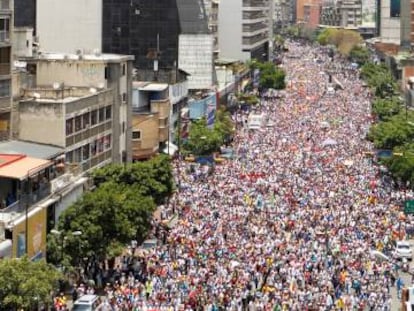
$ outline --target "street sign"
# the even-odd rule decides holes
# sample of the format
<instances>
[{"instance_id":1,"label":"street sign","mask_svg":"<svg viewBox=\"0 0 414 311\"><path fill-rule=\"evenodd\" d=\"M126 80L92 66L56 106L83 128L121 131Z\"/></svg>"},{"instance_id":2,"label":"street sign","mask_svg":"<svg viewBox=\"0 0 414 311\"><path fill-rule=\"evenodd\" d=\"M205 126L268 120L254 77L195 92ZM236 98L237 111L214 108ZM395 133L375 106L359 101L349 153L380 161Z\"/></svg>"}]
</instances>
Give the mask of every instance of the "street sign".
<instances>
[{"instance_id":1,"label":"street sign","mask_svg":"<svg viewBox=\"0 0 414 311\"><path fill-rule=\"evenodd\" d=\"M407 200L405 201L404 212L406 214L414 214L414 200Z\"/></svg>"}]
</instances>

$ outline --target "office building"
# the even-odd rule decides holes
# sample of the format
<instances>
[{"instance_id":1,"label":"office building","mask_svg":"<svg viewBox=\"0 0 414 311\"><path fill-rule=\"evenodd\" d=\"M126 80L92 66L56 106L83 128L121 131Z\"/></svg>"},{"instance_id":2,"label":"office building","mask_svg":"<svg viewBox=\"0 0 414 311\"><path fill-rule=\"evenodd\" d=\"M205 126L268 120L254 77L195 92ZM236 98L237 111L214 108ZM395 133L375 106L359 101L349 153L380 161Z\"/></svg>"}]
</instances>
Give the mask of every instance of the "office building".
<instances>
[{"instance_id":1,"label":"office building","mask_svg":"<svg viewBox=\"0 0 414 311\"><path fill-rule=\"evenodd\" d=\"M253 59L268 60L271 47L273 23L272 20L272 6L270 2L266 0L228 0L220 2L218 12L218 29L219 59L248 60Z\"/></svg>"},{"instance_id":2,"label":"office building","mask_svg":"<svg viewBox=\"0 0 414 311\"><path fill-rule=\"evenodd\" d=\"M32 87L23 90L18 109L18 137L22 140L54 145L65 148L66 162L80 164L82 172L110 162L119 163L131 160L131 130L129 125L131 121L132 68L133 56L102 54L41 54L35 57L29 58L21 58L27 65L28 74L33 75Z\"/></svg>"}]
</instances>

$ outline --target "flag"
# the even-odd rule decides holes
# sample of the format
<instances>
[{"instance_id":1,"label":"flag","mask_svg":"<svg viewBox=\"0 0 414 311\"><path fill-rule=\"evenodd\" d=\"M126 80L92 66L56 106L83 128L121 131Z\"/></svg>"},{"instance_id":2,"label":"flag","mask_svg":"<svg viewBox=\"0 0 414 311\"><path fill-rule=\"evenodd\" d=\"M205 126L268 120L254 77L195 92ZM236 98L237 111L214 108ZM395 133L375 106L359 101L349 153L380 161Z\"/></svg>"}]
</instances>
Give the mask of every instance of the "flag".
<instances>
[{"instance_id":1,"label":"flag","mask_svg":"<svg viewBox=\"0 0 414 311\"><path fill-rule=\"evenodd\" d=\"M214 104L210 104L207 106L206 117L207 123L207 127L211 129L214 125L215 119L215 106Z\"/></svg>"}]
</instances>

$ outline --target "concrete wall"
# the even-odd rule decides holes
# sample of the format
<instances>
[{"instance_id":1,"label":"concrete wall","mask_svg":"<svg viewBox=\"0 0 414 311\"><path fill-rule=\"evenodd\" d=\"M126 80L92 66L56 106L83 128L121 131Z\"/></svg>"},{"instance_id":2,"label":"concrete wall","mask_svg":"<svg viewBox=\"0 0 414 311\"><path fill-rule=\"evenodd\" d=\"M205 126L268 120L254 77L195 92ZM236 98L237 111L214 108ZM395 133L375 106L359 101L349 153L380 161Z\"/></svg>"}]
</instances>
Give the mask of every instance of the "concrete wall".
<instances>
[{"instance_id":1,"label":"concrete wall","mask_svg":"<svg viewBox=\"0 0 414 311\"><path fill-rule=\"evenodd\" d=\"M30 57L34 54L32 53L33 49L33 28L30 28L24 27L22 28L14 28L13 37L12 36L13 42L13 55L16 57Z\"/></svg>"},{"instance_id":2,"label":"concrete wall","mask_svg":"<svg viewBox=\"0 0 414 311\"><path fill-rule=\"evenodd\" d=\"M76 62L68 60L69 61L41 61L37 63L37 79L36 84L42 86L53 85L54 82L64 83L65 85L72 86L98 87L101 83L105 88L107 85L105 78L105 68L106 64L102 62L92 62L88 61L82 62Z\"/></svg>"},{"instance_id":3,"label":"concrete wall","mask_svg":"<svg viewBox=\"0 0 414 311\"><path fill-rule=\"evenodd\" d=\"M29 101L25 102L20 102L19 107L20 120L19 125L19 138L23 140L59 146L65 148L65 120L63 108L61 103L41 103Z\"/></svg>"},{"instance_id":4,"label":"concrete wall","mask_svg":"<svg viewBox=\"0 0 414 311\"><path fill-rule=\"evenodd\" d=\"M218 30L219 54L219 58L228 58L240 60L249 60L249 53L242 52L242 0L226 0L220 2L218 17Z\"/></svg>"},{"instance_id":5,"label":"concrete wall","mask_svg":"<svg viewBox=\"0 0 414 311\"><path fill-rule=\"evenodd\" d=\"M134 160L149 158L157 152L159 144L159 117L157 113L155 114L138 114L133 116L134 131L141 131L141 138L138 140L132 140L132 152Z\"/></svg>"},{"instance_id":6,"label":"concrete wall","mask_svg":"<svg viewBox=\"0 0 414 311\"><path fill-rule=\"evenodd\" d=\"M390 0L385 0L380 2L381 3L380 34L383 42L395 42L399 44L400 40L400 18L390 18Z\"/></svg>"},{"instance_id":7,"label":"concrete wall","mask_svg":"<svg viewBox=\"0 0 414 311\"><path fill-rule=\"evenodd\" d=\"M37 0L37 16L36 20L37 26L37 36L39 36L40 46L43 51L74 53L76 49L84 49L85 53L97 49L102 50L102 0Z\"/></svg>"},{"instance_id":8,"label":"concrete wall","mask_svg":"<svg viewBox=\"0 0 414 311\"><path fill-rule=\"evenodd\" d=\"M209 34L188 34L179 36L179 68L189 73L188 84L189 89L209 89L213 84L213 36Z\"/></svg>"}]
</instances>

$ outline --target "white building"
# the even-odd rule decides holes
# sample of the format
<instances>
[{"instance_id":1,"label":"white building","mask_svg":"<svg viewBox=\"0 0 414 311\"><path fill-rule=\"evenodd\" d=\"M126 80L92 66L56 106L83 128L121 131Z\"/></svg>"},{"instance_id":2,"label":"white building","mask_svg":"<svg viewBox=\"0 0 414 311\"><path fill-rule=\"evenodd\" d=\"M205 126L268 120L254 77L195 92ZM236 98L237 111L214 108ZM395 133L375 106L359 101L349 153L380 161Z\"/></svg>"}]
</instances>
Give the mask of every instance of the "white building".
<instances>
[{"instance_id":1,"label":"white building","mask_svg":"<svg viewBox=\"0 0 414 311\"><path fill-rule=\"evenodd\" d=\"M36 10L37 14L36 23L37 36L40 43L40 51L73 53L78 49L83 50L84 53L92 53L96 49L100 51L102 47L102 0L72 0L68 1L56 0L37 0L37 6ZM68 20L71 22L63 22Z\"/></svg>"},{"instance_id":2,"label":"white building","mask_svg":"<svg viewBox=\"0 0 414 311\"><path fill-rule=\"evenodd\" d=\"M268 60L271 49L273 22L272 23L273 9L273 4L267 0L226 0L220 2L218 13L218 30L219 58L234 59L243 61L253 59Z\"/></svg>"},{"instance_id":3,"label":"white building","mask_svg":"<svg viewBox=\"0 0 414 311\"><path fill-rule=\"evenodd\" d=\"M391 0L386 0L384 1L380 1L380 24L379 35L381 42L385 43L389 43L400 44L400 19L399 15L394 17L391 14Z\"/></svg>"}]
</instances>

